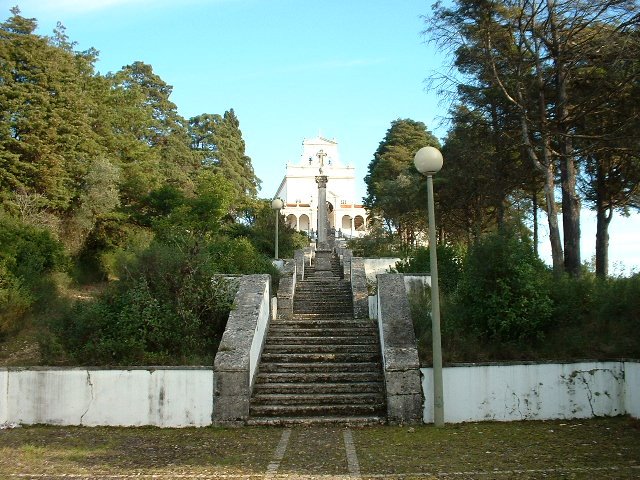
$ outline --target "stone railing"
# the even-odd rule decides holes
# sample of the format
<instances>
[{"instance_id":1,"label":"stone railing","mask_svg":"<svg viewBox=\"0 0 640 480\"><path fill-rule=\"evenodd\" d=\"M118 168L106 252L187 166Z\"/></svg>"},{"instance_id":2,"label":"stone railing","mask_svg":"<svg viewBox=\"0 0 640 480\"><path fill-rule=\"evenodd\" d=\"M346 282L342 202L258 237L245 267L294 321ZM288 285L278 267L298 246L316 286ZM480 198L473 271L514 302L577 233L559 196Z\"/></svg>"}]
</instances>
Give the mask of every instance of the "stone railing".
<instances>
[{"instance_id":1,"label":"stone railing","mask_svg":"<svg viewBox=\"0 0 640 480\"><path fill-rule=\"evenodd\" d=\"M354 318L369 318L368 301L368 294L366 276L363 259L359 257L352 257L350 263L350 278L353 298Z\"/></svg>"},{"instance_id":2,"label":"stone railing","mask_svg":"<svg viewBox=\"0 0 640 480\"><path fill-rule=\"evenodd\" d=\"M281 271L281 275L278 286L277 301L277 317L289 319L293 317L293 304L297 278L296 271L297 269L295 260L288 259L284 261L284 265Z\"/></svg>"},{"instance_id":3,"label":"stone railing","mask_svg":"<svg viewBox=\"0 0 640 480\"><path fill-rule=\"evenodd\" d=\"M394 274L381 274L377 276L378 290L378 318L386 392L388 421L393 424L404 423L419 423L422 419L422 393L417 346L404 279L402 275Z\"/></svg>"},{"instance_id":4,"label":"stone railing","mask_svg":"<svg viewBox=\"0 0 640 480\"><path fill-rule=\"evenodd\" d=\"M296 276L297 280L304 280L305 264L305 253L303 249L299 249L294 251L294 259L296 270Z\"/></svg>"},{"instance_id":5,"label":"stone railing","mask_svg":"<svg viewBox=\"0 0 640 480\"><path fill-rule=\"evenodd\" d=\"M270 300L270 275L247 275L240 279L240 285L234 301L234 307L230 314L214 363L215 386L214 391L213 423L219 425L235 425L244 423L249 414L249 404L256 373L271 317Z\"/></svg>"}]
</instances>

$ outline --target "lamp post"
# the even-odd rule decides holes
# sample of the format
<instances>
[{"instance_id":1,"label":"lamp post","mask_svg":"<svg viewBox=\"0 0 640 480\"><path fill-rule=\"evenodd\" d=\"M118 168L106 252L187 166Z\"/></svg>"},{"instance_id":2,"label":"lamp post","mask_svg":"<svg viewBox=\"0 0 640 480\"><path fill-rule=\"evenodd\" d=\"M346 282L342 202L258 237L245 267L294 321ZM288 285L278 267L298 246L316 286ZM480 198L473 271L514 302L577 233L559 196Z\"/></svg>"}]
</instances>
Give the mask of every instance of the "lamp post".
<instances>
[{"instance_id":1,"label":"lamp post","mask_svg":"<svg viewBox=\"0 0 640 480\"><path fill-rule=\"evenodd\" d=\"M438 278L434 201L433 184L433 175L442 169L443 159L441 152L433 147L423 147L415 154L414 165L419 172L427 177L428 203L428 215L431 285L432 313L432 334L433 368L434 408L434 425L441 428L444 424L444 409L441 342L439 289Z\"/></svg>"},{"instance_id":2,"label":"lamp post","mask_svg":"<svg viewBox=\"0 0 640 480\"><path fill-rule=\"evenodd\" d=\"M278 238L279 220L279 213L283 206L283 202L280 198L276 198L271 202L271 207L275 212L275 259L278 260L279 254L278 250L279 246Z\"/></svg>"}]
</instances>

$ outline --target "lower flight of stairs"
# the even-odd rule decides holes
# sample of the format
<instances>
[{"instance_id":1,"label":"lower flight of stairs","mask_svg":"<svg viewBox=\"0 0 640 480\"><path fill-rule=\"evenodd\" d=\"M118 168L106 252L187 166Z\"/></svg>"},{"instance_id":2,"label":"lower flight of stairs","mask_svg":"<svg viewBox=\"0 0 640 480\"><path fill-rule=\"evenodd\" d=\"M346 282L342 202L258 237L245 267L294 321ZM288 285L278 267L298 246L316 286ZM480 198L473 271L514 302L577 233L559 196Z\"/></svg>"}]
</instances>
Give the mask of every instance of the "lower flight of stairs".
<instances>
[{"instance_id":1,"label":"lower flight of stairs","mask_svg":"<svg viewBox=\"0 0 640 480\"><path fill-rule=\"evenodd\" d=\"M330 423L358 425L384 423L386 410L379 340L376 323L368 319L354 319L350 282L341 279L341 267L334 257L331 276L317 276L315 270L307 268L304 280L298 282L294 298L294 313L292 319L276 319L271 323L262 356L251 402L249 424L260 425L273 425Z\"/></svg>"}]
</instances>

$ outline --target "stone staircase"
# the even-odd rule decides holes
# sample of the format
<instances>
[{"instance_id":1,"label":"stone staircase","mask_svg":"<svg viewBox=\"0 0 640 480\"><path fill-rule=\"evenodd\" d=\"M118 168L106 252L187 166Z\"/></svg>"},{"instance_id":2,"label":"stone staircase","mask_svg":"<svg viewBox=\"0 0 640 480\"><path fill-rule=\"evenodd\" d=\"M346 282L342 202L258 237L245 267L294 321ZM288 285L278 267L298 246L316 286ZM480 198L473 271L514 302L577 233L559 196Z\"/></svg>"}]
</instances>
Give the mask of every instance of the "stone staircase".
<instances>
[{"instance_id":1,"label":"stone staircase","mask_svg":"<svg viewBox=\"0 0 640 480\"><path fill-rule=\"evenodd\" d=\"M342 269L337 258L333 257L331 275L326 272L316 272L313 267L305 268L305 281L298 281L295 292L292 319L276 319L271 324L265 344L250 406L249 425L279 425L325 423L359 425L385 423L385 400L379 338L376 324L368 319L353 319L351 284L342 278Z\"/></svg>"}]
</instances>

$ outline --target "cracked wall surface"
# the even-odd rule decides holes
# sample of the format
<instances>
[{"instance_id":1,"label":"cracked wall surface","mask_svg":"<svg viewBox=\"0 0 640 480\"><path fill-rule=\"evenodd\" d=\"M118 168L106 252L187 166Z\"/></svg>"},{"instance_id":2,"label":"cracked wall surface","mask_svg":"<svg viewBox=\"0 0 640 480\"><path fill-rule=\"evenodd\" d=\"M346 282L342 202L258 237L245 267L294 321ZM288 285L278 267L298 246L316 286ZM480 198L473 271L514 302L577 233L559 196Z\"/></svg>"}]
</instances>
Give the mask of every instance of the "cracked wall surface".
<instances>
[{"instance_id":1,"label":"cracked wall surface","mask_svg":"<svg viewBox=\"0 0 640 480\"><path fill-rule=\"evenodd\" d=\"M205 426L211 424L213 387L213 373L211 368L167 368L140 368L125 370L113 370L77 368L12 368L0 373L7 377L9 387L5 397L4 406L0 406L0 414L5 410L4 418L0 418L3 423L99 426L138 426L149 425L167 427Z\"/></svg>"},{"instance_id":2,"label":"cracked wall surface","mask_svg":"<svg viewBox=\"0 0 640 480\"><path fill-rule=\"evenodd\" d=\"M598 416L613 416L637 412L639 397L626 394L625 379L625 362L582 362L578 363L549 364L469 365L443 368L445 421L453 423L472 421L494 420L503 421L587 418ZM432 391L432 369L423 368L423 391ZM424 423L433 422L433 403L426 400L423 415Z\"/></svg>"}]
</instances>

